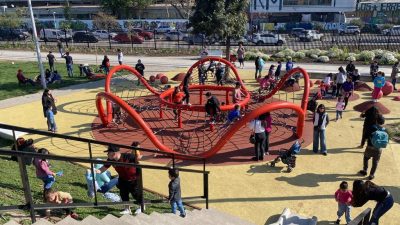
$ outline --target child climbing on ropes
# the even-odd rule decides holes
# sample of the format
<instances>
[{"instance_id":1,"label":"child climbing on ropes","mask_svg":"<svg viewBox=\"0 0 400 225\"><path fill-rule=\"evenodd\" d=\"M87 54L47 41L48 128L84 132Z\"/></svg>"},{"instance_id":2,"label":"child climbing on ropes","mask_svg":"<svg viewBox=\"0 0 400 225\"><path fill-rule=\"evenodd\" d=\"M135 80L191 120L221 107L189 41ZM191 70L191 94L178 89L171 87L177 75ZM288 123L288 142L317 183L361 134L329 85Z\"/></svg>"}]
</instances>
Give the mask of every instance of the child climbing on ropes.
<instances>
[{"instance_id":1,"label":"child climbing on ropes","mask_svg":"<svg viewBox=\"0 0 400 225\"><path fill-rule=\"evenodd\" d=\"M338 100L336 106L336 122L339 118L342 119L342 113L345 107L345 104L344 99L342 95L339 95Z\"/></svg>"},{"instance_id":2,"label":"child climbing on ropes","mask_svg":"<svg viewBox=\"0 0 400 225\"><path fill-rule=\"evenodd\" d=\"M216 67L216 71L215 74L218 87L219 86L223 86L223 80L224 72L225 72L224 68L223 68L221 63L218 63Z\"/></svg>"},{"instance_id":3,"label":"child climbing on ropes","mask_svg":"<svg viewBox=\"0 0 400 225\"><path fill-rule=\"evenodd\" d=\"M73 203L73 200L71 194L66 192L59 191L55 191L51 189L47 189L49 190L46 190L45 195L46 202L50 203L61 204L69 204ZM68 215L75 219L78 219L79 216L70 209L65 209L65 210L67 217ZM45 212L47 213L46 214L50 215L50 210L49 210Z\"/></svg>"},{"instance_id":4,"label":"child climbing on ropes","mask_svg":"<svg viewBox=\"0 0 400 225\"><path fill-rule=\"evenodd\" d=\"M227 118L227 113L226 111L222 111L218 114L217 119L217 121L221 122L225 122ZM221 102L221 106L225 106L226 104L225 102Z\"/></svg>"},{"instance_id":5,"label":"child climbing on ropes","mask_svg":"<svg viewBox=\"0 0 400 225\"><path fill-rule=\"evenodd\" d=\"M340 224L340 219L343 214L345 214L346 221L347 225L352 219L350 214L351 208L351 204L353 196L352 191L348 190L348 184L346 181L342 181L339 188L335 193L335 199L338 203L338 209L337 214L338 218L335 223L336 224Z\"/></svg>"},{"instance_id":6,"label":"child climbing on ropes","mask_svg":"<svg viewBox=\"0 0 400 225\"><path fill-rule=\"evenodd\" d=\"M120 125L121 121L122 114L120 106L113 102L112 105L112 114L113 122Z\"/></svg>"},{"instance_id":7,"label":"child climbing on ropes","mask_svg":"<svg viewBox=\"0 0 400 225\"><path fill-rule=\"evenodd\" d=\"M379 71L373 81L374 85L373 96L372 95L373 99L374 102L378 102L379 94L384 86L386 81L385 80L384 73L381 71Z\"/></svg>"},{"instance_id":8,"label":"child climbing on ropes","mask_svg":"<svg viewBox=\"0 0 400 225\"><path fill-rule=\"evenodd\" d=\"M260 87L260 91L264 90L266 91L270 91L274 88L275 84L275 80L273 75L269 76L270 75L266 75L264 78L259 80Z\"/></svg>"},{"instance_id":9,"label":"child climbing on ropes","mask_svg":"<svg viewBox=\"0 0 400 225\"><path fill-rule=\"evenodd\" d=\"M214 96L213 96L211 92L207 92L206 94L207 100L207 104L206 102L205 109L206 113L210 116L210 124L214 124L221 110L220 109L220 104L218 99Z\"/></svg>"},{"instance_id":10,"label":"child climbing on ropes","mask_svg":"<svg viewBox=\"0 0 400 225\"><path fill-rule=\"evenodd\" d=\"M228 126L235 121L241 118L240 105L237 104L233 107L235 108L231 111L229 113L227 117L227 120L223 127L227 127Z\"/></svg>"},{"instance_id":11,"label":"child climbing on ropes","mask_svg":"<svg viewBox=\"0 0 400 225\"><path fill-rule=\"evenodd\" d=\"M183 92L181 92L180 86L176 86L172 95L172 100L174 104L178 106L182 105L183 101L183 100L185 96ZM173 112L175 116L175 120L179 119L178 118L178 111L177 109L173 109Z\"/></svg>"},{"instance_id":12,"label":"child climbing on ropes","mask_svg":"<svg viewBox=\"0 0 400 225\"><path fill-rule=\"evenodd\" d=\"M233 103L235 104L240 102L242 98L241 86L239 82L236 82L234 91L232 96L233 98Z\"/></svg>"}]
</instances>

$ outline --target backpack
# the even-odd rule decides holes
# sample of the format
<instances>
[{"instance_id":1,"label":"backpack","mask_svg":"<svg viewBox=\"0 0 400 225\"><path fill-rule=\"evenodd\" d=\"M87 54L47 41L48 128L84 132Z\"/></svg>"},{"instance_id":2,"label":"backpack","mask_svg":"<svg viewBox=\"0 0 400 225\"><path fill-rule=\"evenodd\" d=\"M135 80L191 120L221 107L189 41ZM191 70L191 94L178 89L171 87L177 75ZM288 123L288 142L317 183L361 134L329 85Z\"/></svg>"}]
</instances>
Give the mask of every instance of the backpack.
<instances>
[{"instance_id":1,"label":"backpack","mask_svg":"<svg viewBox=\"0 0 400 225\"><path fill-rule=\"evenodd\" d=\"M376 148L386 148L387 145L389 141L389 137L387 132L386 132L385 128L380 127L376 126L374 127L378 129L377 130L371 134L371 141L372 145Z\"/></svg>"}]
</instances>

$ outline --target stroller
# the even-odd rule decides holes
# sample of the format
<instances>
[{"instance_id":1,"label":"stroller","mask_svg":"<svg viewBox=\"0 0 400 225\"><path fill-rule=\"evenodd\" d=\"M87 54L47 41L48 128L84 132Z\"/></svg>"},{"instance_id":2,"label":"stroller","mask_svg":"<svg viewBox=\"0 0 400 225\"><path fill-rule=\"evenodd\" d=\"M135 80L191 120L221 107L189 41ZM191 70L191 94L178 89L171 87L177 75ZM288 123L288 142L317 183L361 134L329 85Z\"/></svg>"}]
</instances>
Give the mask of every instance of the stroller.
<instances>
[{"instance_id":1,"label":"stroller","mask_svg":"<svg viewBox=\"0 0 400 225\"><path fill-rule=\"evenodd\" d=\"M281 149L279 152L279 155L275 160L271 162L270 166L275 168L275 164L281 161L285 164L287 165L287 172L291 172L296 165L296 156L301 150L301 146L304 142L304 139L300 144L299 140L296 140L290 148L289 150L283 151L281 151L285 149Z\"/></svg>"}]
</instances>

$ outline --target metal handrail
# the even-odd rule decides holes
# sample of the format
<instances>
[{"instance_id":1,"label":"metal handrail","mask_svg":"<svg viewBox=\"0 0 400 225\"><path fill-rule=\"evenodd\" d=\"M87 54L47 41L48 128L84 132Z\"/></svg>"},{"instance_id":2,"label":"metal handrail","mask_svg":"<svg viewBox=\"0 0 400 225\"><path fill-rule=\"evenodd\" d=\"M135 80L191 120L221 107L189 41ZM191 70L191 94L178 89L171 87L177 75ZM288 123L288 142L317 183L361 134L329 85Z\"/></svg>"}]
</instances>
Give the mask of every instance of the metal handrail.
<instances>
[{"instance_id":1,"label":"metal handrail","mask_svg":"<svg viewBox=\"0 0 400 225\"><path fill-rule=\"evenodd\" d=\"M0 128L17 131L47 136L51 137L60 138L76 141L89 143L94 144L105 145L107 146L112 145L120 148L124 148L133 150L137 150L145 152L155 153L165 155L174 156L181 156L186 158L190 158L190 160L198 161L205 160L205 158L197 156L188 155L182 154L171 153L159 151L143 148L139 148L126 145L110 143L108 142L101 141L90 139L79 137L70 136L61 134L53 133L47 131L43 131L15 126L14 125L2 124L0 122Z\"/></svg>"},{"instance_id":2,"label":"metal handrail","mask_svg":"<svg viewBox=\"0 0 400 225\"><path fill-rule=\"evenodd\" d=\"M29 210L32 223L36 222L35 210L42 209L78 208L87 207L100 207L133 204L133 202L98 202L95 194L95 202L91 203L82 203L60 204L55 205L53 204L34 204L30 187L27 170L23 158L29 157L36 158L49 159L63 161L73 162L90 163L93 181L94 183L94 173L93 164L98 163L104 164L106 161L95 159L91 159L76 157L71 157L34 153L29 152L15 151L3 149L0 149L0 155L17 156L19 164L21 177L23 186L26 204L24 205L20 205L0 206L0 211L20 209ZM137 169L140 191L142 192L141 207L143 210L144 206L143 191L144 189L143 184L142 169L169 170L171 167L162 166L146 165L135 163L127 163L112 161L107 161L107 164L118 166L134 167ZM209 198L208 197L208 179L209 171L199 170L180 168L181 172L199 173L203 174L203 188L204 196L194 196L183 198L184 199L202 198L205 199L206 208L208 209ZM149 201L152 203L160 203L163 201Z\"/></svg>"},{"instance_id":3,"label":"metal handrail","mask_svg":"<svg viewBox=\"0 0 400 225\"><path fill-rule=\"evenodd\" d=\"M348 225L368 225L369 223L370 218L371 214L371 208L368 208L366 209L358 215L358 216L348 223Z\"/></svg>"}]
</instances>

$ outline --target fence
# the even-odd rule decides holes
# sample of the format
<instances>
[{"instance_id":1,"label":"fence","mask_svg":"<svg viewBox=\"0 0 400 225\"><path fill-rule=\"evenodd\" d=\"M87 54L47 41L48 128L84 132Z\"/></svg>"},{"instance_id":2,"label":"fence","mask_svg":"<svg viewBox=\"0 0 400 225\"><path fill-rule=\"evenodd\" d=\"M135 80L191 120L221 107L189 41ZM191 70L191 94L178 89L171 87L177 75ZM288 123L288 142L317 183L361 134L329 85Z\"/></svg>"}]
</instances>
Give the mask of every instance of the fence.
<instances>
[{"instance_id":1,"label":"fence","mask_svg":"<svg viewBox=\"0 0 400 225\"><path fill-rule=\"evenodd\" d=\"M367 225L369 224L369 220L371 215L371 208L368 208L361 213L355 218L350 222L349 221L348 225Z\"/></svg>"},{"instance_id":2,"label":"fence","mask_svg":"<svg viewBox=\"0 0 400 225\"><path fill-rule=\"evenodd\" d=\"M94 164L104 164L104 160L99 160L93 159L92 145L94 144L107 146L112 145L134 151L135 156L137 156L137 151L166 155L172 159L172 167L175 168L175 159L178 157L183 155L177 154L166 153L153 150L103 142L94 140L52 133L14 126L4 124L0 124L0 128L4 129L11 130L14 138L15 147L17 146L15 132L17 131L40 135L53 138L61 138L70 141L75 141L88 144L88 148L89 158L73 157L50 155L46 155L35 153L31 153L18 151L12 151L4 149L0 149L0 155L17 156L18 158L21 179L24 191L25 203L27 204L20 205L0 206L0 211L22 209L29 210L32 222L33 224L36 220L35 215L35 210L47 209L68 208L93 207L100 207L133 204L133 202L100 202L97 197L97 193L95 191L94 202L90 203L78 203L54 205L52 204L34 204L31 190L26 166L23 159L27 157L32 158L39 157L45 159L49 159L61 161L83 163L89 163L92 176L93 185L95 188L95 175ZM135 167L137 171L139 188L142 198L140 202L142 210L144 209L143 188L143 176L142 169L167 171L171 167L150 165L134 163L125 163L110 161L106 163L111 165L131 167ZM208 208L209 199L208 194L208 179L209 171L205 171L205 159L203 158L184 155L186 157L188 157L192 160L202 161L203 165L203 169L201 170L179 168L180 172L203 174L203 196L194 196L183 198L184 199L194 199L198 198L205 199L205 206ZM158 202L149 202L152 203L160 203Z\"/></svg>"}]
</instances>

